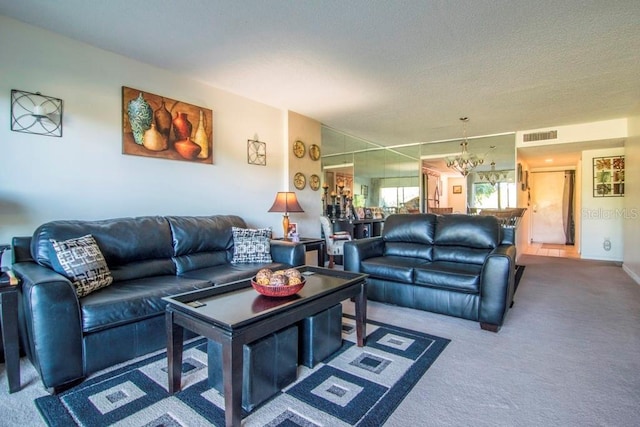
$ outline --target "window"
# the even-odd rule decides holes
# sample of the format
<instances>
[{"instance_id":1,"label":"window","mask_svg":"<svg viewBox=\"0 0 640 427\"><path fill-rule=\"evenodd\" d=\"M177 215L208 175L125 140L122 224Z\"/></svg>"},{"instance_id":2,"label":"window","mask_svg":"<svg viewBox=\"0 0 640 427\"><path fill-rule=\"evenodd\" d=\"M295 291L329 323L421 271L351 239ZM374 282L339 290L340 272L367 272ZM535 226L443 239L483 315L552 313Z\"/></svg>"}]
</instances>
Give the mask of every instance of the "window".
<instances>
[{"instance_id":1,"label":"window","mask_svg":"<svg viewBox=\"0 0 640 427\"><path fill-rule=\"evenodd\" d=\"M516 203L516 187L515 183L503 182L496 183L494 186L487 182L475 182L473 185L473 190L472 207L477 208L487 208L500 209L517 206Z\"/></svg>"},{"instance_id":2,"label":"window","mask_svg":"<svg viewBox=\"0 0 640 427\"><path fill-rule=\"evenodd\" d=\"M380 189L380 199L382 207L389 208L389 207L398 208L406 207L409 209L419 209L419 187L387 187Z\"/></svg>"}]
</instances>

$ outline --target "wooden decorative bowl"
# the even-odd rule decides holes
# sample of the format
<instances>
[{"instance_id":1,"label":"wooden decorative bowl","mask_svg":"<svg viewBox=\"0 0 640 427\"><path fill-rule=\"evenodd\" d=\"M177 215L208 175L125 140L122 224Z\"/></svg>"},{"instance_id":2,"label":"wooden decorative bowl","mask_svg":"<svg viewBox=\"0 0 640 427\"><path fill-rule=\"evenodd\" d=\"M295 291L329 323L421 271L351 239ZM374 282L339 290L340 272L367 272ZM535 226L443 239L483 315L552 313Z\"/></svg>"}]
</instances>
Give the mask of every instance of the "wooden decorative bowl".
<instances>
[{"instance_id":1,"label":"wooden decorative bowl","mask_svg":"<svg viewBox=\"0 0 640 427\"><path fill-rule=\"evenodd\" d=\"M254 289L259 293L266 296L273 297L285 297L293 295L300 291L305 285L306 281L303 279L301 283L294 285L277 286L267 285L261 285L256 282L255 277L251 279L251 283Z\"/></svg>"}]
</instances>

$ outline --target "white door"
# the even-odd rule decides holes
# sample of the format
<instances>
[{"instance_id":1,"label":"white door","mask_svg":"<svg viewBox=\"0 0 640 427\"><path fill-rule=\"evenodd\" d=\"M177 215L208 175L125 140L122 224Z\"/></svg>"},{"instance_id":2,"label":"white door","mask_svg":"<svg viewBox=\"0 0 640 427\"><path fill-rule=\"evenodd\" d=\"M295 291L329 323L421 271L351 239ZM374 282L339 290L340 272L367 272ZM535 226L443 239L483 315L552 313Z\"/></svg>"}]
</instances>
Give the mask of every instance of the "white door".
<instances>
[{"instance_id":1,"label":"white door","mask_svg":"<svg viewBox=\"0 0 640 427\"><path fill-rule=\"evenodd\" d=\"M532 212L531 221L531 241L539 243L566 244L566 239L564 229L562 214L562 207L564 183L564 171L556 171L552 172L540 172L530 173L529 180L529 185L531 189L531 208Z\"/></svg>"}]
</instances>

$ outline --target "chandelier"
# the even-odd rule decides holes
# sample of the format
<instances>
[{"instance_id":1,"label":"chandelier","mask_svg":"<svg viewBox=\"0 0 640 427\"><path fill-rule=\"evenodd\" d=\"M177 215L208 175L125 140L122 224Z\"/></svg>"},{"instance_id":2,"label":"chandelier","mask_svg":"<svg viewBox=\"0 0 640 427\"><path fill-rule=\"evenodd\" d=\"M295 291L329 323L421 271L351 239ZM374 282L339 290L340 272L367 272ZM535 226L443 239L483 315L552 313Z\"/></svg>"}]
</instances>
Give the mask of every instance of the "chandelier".
<instances>
[{"instance_id":1,"label":"chandelier","mask_svg":"<svg viewBox=\"0 0 640 427\"><path fill-rule=\"evenodd\" d=\"M463 140L461 143L462 150L460 154L454 157L446 157L445 159L447 167L455 170L465 177L474 169L479 165L483 164L484 159L474 154L468 152L468 142L466 132L466 124L469 120L468 117L463 117L459 119L463 122Z\"/></svg>"},{"instance_id":2,"label":"chandelier","mask_svg":"<svg viewBox=\"0 0 640 427\"><path fill-rule=\"evenodd\" d=\"M495 161L491 161L491 171L482 171L477 173L480 180L485 180L489 182L493 187L496 183L506 179L508 174L508 170L495 170Z\"/></svg>"}]
</instances>

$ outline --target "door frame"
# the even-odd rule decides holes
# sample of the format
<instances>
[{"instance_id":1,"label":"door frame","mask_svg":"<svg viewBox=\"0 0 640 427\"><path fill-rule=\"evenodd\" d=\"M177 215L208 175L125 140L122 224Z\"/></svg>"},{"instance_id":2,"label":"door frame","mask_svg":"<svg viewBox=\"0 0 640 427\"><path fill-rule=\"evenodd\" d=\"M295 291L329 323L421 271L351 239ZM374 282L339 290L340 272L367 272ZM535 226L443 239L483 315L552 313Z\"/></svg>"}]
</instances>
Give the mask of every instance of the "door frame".
<instances>
[{"instance_id":1,"label":"door frame","mask_svg":"<svg viewBox=\"0 0 640 427\"><path fill-rule=\"evenodd\" d=\"M574 221L575 227L574 246L579 254L581 254L581 213L582 209L581 205L582 193L582 176L581 169L582 160L579 160L576 166L534 168L528 169L529 174L536 172L553 172L569 170L575 170L575 179L574 183L575 187L574 196ZM527 206L529 213L529 217L527 223L527 230L526 243L531 245L533 230L533 207L531 202Z\"/></svg>"}]
</instances>

